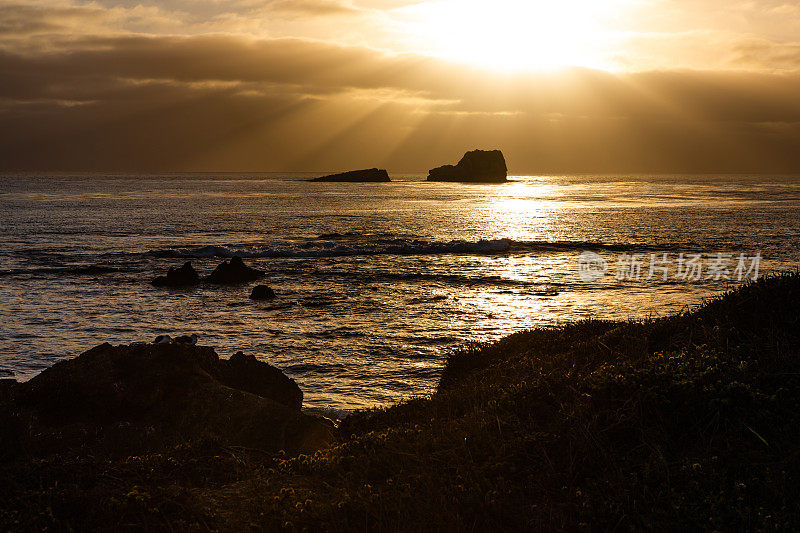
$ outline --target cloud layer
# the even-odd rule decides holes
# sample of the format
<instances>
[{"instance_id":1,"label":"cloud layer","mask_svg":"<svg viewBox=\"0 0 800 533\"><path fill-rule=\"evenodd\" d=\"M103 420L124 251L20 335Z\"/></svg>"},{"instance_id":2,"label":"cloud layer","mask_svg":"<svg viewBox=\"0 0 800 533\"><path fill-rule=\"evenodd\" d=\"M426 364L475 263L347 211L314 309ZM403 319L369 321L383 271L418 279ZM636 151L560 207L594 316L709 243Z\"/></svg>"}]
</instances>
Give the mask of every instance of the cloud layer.
<instances>
[{"instance_id":1,"label":"cloud layer","mask_svg":"<svg viewBox=\"0 0 800 533\"><path fill-rule=\"evenodd\" d=\"M467 148L500 147L506 152L512 172L762 171L800 172L800 54L795 44L757 36L706 34L685 35L685 46L717 39L726 46L704 70L666 69L612 73L574 68L550 73L491 73L417 53L400 53L354 41L285 36L261 36L249 31L221 31L239 25L255 10L302 24L321 24L326 27L376 20L396 6L319 0L194 2L194 17L182 15L189 4L178 0L156 4L0 4L0 168L7 170L234 171L297 170L330 170L382 166L399 171L419 171L458 158ZM659 55L653 34L635 53ZM768 8L788 13L794 5L780 4Z\"/></svg>"}]
</instances>

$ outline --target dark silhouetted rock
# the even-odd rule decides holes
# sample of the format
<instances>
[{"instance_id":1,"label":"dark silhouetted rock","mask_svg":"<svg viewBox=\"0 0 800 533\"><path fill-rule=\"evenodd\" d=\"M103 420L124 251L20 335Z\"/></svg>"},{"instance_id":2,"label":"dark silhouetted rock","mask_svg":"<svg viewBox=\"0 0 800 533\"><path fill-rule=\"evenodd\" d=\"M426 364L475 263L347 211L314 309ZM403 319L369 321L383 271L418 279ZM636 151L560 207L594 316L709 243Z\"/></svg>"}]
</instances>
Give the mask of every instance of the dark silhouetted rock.
<instances>
[{"instance_id":1,"label":"dark silhouetted rock","mask_svg":"<svg viewBox=\"0 0 800 533\"><path fill-rule=\"evenodd\" d=\"M315 182L356 182L360 183L383 182L389 182L391 181L386 170L382 169L373 168L371 169L352 171L325 176L311 180Z\"/></svg>"},{"instance_id":2,"label":"dark silhouetted rock","mask_svg":"<svg viewBox=\"0 0 800 533\"><path fill-rule=\"evenodd\" d=\"M198 274L192 266L190 262L186 262L182 267L178 268L173 267L169 268L167 275L156 277L151 283L157 287L184 287L197 285L201 282Z\"/></svg>"},{"instance_id":3,"label":"dark silhouetted rock","mask_svg":"<svg viewBox=\"0 0 800 533\"><path fill-rule=\"evenodd\" d=\"M270 287L263 285L258 285L252 289L250 299L255 300L270 300L275 298L276 296L274 292Z\"/></svg>"},{"instance_id":4,"label":"dark silhouetted rock","mask_svg":"<svg viewBox=\"0 0 800 533\"><path fill-rule=\"evenodd\" d=\"M225 384L231 387L269 398L297 410L301 409L303 397L302 392L293 380L287 377L278 369L258 360L252 355L246 355L242 352L238 352L227 361L222 361L222 371L220 375Z\"/></svg>"},{"instance_id":5,"label":"dark silhouetted rock","mask_svg":"<svg viewBox=\"0 0 800 533\"><path fill-rule=\"evenodd\" d=\"M0 381L0 399L8 397L13 389L19 384L15 379L11 378L2 378Z\"/></svg>"},{"instance_id":6,"label":"dark silhouetted rock","mask_svg":"<svg viewBox=\"0 0 800 533\"><path fill-rule=\"evenodd\" d=\"M229 260L222 263L205 279L210 283L217 284L234 284L251 282L264 277L265 272L246 266L240 257L234 257Z\"/></svg>"},{"instance_id":7,"label":"dark silhouetted rock","mask_svg":"<svg viewBox=\"0 0 800 533\"><path fill-rule=\"evenodd\" d=\"M10 399L0 397L2 411L14 419L7 420L18 432L5 440L30 453L64 453L75 450L106 455L147 453L189 443L211 439L225 446L241 446L269 451L306 452L313 451L331 442L333 431L327 421L301 413L302 393L296 383L276 368L240 353L229 360L221 360L212 348L181 344L114 346L103 344L73 359L58 363L27 382L13 385Z\"/></svg>"},{"instance_id":8,"label":"dark silhouetted rock","mask_svg":"<svg viewBox=\"0 0 800 533\"><path fill-rule=\"evenodd\" d=\"M466 153L457 165L447 165L436 168L429 171L428 181L468 182L483 183L497 183L506 182L508 172L504 156L500 150L487 151L475 150Z\"/></svg>"}]
</instances>

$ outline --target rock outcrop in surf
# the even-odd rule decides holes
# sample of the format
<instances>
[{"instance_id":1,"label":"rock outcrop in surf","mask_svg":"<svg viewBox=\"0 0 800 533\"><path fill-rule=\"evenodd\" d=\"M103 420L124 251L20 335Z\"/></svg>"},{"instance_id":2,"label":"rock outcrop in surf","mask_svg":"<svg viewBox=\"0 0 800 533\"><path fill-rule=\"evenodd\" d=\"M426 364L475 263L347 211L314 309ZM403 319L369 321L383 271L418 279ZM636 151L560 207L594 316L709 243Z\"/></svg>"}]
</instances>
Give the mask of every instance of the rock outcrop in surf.
<instances>
[{"instance_id":1,"label":"rock outcrop in surf","mask_svg":"<svg viewBox=\"0 0 800 533\"><path fill-rule=\"evenodd\" d=\"M159 276L152 280L152 285L159 287L168 287L173 288L194 286L200 284L200 278L190 262L186 262L182 267L170 267L166 276Z\"/></svg>"},{"instance_id":2,"label":"rock outcrop in surf","mask_svg":"<svg viewBox=\"0 0 800 533\"><path fill-rule=\"evenodd\" d=\"M235 284L251 282L263 278L266 272L245 265L243 261L240 257L232 257L229 261L225 261L218 266L205 280L209 283L214 284Z\"/></svg>"},{"instance_id":3,"label":"rock outcrop in surf","mask_svg":"<svg viewBox=\"0 0 800 533\"><path fill-rule=\"evenodd\" d=\"M310 180L314 182L350 182L361 183L384 182L391 182L387 170L383 169L371 168L373 169L358 170L329 175Z\"/></svg>"},{"instance_id":4,"label":"rock outcrop in surf","mask_svg":"<svg viewBox=\"0 0 800 533\"><path fill-rule=\"evenodd\" d=\"M259 301L264 300L271 300L276 298L274 291L269 287L265 285L258 285L253 288L251 292L250 299Z\"/></svg>"},{"instance_id":5,"label":"rock outcrop in surf","mask_svg":"<svg viewBox=\"0 0 800 533\"><path fill-rule=\"evenodd\" d=\"M501 183L507 181L507 166L501 150L486 151L482 150L473 150L465 154L457 165L446 165L429 170L428 181L491 183Z\"/></svg>"}]
</instances>

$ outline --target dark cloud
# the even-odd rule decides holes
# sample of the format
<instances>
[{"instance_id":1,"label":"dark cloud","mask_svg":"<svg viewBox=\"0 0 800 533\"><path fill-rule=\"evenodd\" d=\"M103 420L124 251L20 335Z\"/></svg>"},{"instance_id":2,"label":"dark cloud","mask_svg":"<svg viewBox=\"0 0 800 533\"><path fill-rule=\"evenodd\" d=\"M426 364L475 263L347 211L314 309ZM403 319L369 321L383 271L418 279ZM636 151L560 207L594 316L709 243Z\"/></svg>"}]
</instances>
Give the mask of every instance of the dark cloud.
<instances>
[{"instance_id":1,"label":"dark cloud","mask_svg":"<svg viewBox=\"0 0 800 533\"><path fill-rule=\"evenodd\" d=\"M136 79L167 79L186 82L208 81L265 82L316 85L333 88L351 86L376 88L393 85L412 66L433 61L413 56L388 56L365 48L340 46L297 39L258 40L220 35L206 35L193 37L95 37L69 40L67 51L32 55L7 52L0 56L4 69L13 77L13 73L36 77L47 86L65 80L79 80L88 77L118 77Z\"/></svg>"},{"instance_id":2,"label":"dark cloud","mask_svg":"<svg viewBox=\"0 0 800 533\"><path fill-rule=\"evenodd\" d=\"M269 3L267 7L270 11L299 15L323 16L355 14L361 12L351 5L340 1L332 0L276 0Z\"/></svg>"},{"instance_id":3,"label":"dark cloud","mask_svg":"<svg viewBox=\"0 0 800 533\"><path fill-rule=\"evenodd\" d=\"M67 7L37 6L11 4L13 5L0 5L0 36L24 37L39 33L55 33L69 30L75 24L83 24L101 21L107 19L109 14L105 9L94 7L85 7L81 6Z\"/></svg>"},{"instance_id":4,"label":"dark cloud","mask_svg":"<svg viewBox=\"0 0 800 533\"><path fill-rule=\"evenodd\" d=\"M378 165L400 170L419 170L457 158L460 152L476 146L503 147L515 172L711 171L800 171L800 78L796 75L732 72L651 72L621 75L579 69L540 75L494 75L416 55L391 55L360 47L348 47L298 39L255 40L222 35L187 37L80 37L44 52L0 51L0 169L165 171L170 170L329 170Z\"/></svg>"}]
</instances>

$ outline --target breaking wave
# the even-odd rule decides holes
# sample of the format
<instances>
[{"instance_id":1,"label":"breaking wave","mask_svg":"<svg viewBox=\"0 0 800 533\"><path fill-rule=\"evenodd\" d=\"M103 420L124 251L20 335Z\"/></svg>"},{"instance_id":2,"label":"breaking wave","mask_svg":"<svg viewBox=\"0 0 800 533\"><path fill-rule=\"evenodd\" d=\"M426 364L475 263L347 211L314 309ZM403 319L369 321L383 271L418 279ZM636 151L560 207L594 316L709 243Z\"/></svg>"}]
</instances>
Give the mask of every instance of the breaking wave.
<instances>
[{"instance_id":1,"label":"breaking wave","mask_svg":"<svg viewBox=\"0 0 800 533\"><path fill-rule=\"evenodd\" d=\"M620 251L664 249L638 244L610 244L594 242L572 242L518 241L506 238L474 241L453 240L449 241L430 241L422 239L396 238L358 238L354 235L326 234L312 241L279 243L239 246L225 246L213 245L155 250L151 253L159 257L188 258L228 258L232 257L253 258L303 258L390 255L428 255L451 254L480 255L543 252L562 252L592 250Z\"/></svg>"}]
</instances>

